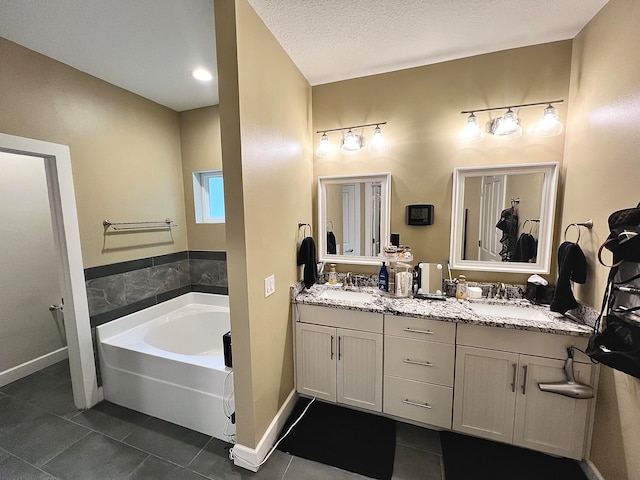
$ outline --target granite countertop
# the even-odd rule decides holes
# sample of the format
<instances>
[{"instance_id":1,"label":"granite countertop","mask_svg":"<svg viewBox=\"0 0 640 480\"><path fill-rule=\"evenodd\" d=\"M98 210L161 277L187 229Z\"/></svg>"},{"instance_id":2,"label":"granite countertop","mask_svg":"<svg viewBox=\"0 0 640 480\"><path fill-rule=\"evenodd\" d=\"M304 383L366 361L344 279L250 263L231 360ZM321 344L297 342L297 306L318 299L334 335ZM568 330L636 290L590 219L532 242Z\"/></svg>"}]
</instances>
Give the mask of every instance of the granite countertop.
<instances>
[{"instance_id":1,"label":"granite countertop","mask_svg":"<svg viewBox=\"0 0 640 480\"><path fill-rule=\"evenodd\" d=\"M578 336L590 336L593 331L592 327L569 318L552 313L547 306L532 305L528 300L490 300L486 299L462 301L451 298L444 300L428 300L413 298L396 298L381 294L376 288L366 287L352 290L372 294L372 301L357 299L353 300L326 298L326 291L346 291L339 287L326 285L315 285L297 294L294 301L301 304L356 310L453 322L506 328ZM472 303L496 304L516 306L536 310L544 315L544 320L501 317L476 313L471 307Z\"/></svg>"}]
</instances>

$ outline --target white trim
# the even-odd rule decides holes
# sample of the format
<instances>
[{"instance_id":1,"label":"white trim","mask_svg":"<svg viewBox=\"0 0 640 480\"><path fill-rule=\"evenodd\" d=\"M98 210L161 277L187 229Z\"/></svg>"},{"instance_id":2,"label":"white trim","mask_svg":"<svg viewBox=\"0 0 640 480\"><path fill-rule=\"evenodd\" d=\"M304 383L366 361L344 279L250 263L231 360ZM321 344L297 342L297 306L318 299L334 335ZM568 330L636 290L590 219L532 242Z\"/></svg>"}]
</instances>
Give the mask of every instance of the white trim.
<instances>
[{"instance_id":1,"label":"white trim","mask_svg":"<svg viewBox=\"0 0 640 480\"><path fill-rule=\"evenodd\" d=\"M278 439L278 436L292 412L297 400L300 395L293 389L272 421L255 449L237 443L233 448L233 459L236 466L255 472L257 472L262 462Z\"/></svg>"},{"instance_id":2,"label":"white trim","mask_svg":"<svg viewBox=\"0 0 640 480\"><path fill-rule=\"evenodd\" d=\"M66 346L46 354L11 368L0 373L0 387L2 387L17 380L25 377L61 361L68 358L68 350Z\"/></svg>"},{"instance_id":3,"label":"white trim","mask_svg":"<svg viewBox=\"0 0 640 480\"><path fill-rule=\"evenodd\" d=\"M389 238L390 230L391 188L391 173L387 172L356 175L318 176L318 226L317 230L318 258L319 262L341 263L348 264L371 265L377 265L381 262L378 257L336 255L330 255L326 254L326 191L325 185L332 184L369 182L379 181L381 184L381 194L383 199L381 203L381 249Z\"/></svg>"},{"instance_id":4,"label":"white trim","mask_svg":"<svg viewBox=\"0 0 640 480\"><path fill-rule=\"evenodd\" d=\"M579 464L586 476L588 480L605 480L605 478L599 471L595 465L589 460L581 460Z\"/></svg>"},{"instance_id":5,"label":"white trim","mask_svg":"<svg viewBox=\"0 0 640 480\"><path fill-rule=\"evenodd\" d=\"M529 273L541 273L546 274L550 272L552 240L556 203L559 164L556 162L532 163L475 167L454 167L453 178L451 220L450 258L452 269L498 272ZM499 262L462 260L462 244L464 197L464 191L465 177L470 176L497 175L505 172L522 174L531 173L543 173L544 177L540 210L542 219L549 219L540 223L538 236L539 254L537 258L537 263Z\"/></svg>"},{"instance_id":6,"label":"white trim","mask_svg":"<svg viewBox=\"0 0 640 480\"><path fill-rule=\"evenodd\" d=\"M64 315L64 323L66 332L74 402L79 409L89 408L101 400L102 392L98 389L86 291L71 162L69 146L9 135L0 133L0 151L35 157L39 157L44 159L55 244L57 252L58 271L60 272L60 284L65 306Z\"/></svg>"}]
</instances>

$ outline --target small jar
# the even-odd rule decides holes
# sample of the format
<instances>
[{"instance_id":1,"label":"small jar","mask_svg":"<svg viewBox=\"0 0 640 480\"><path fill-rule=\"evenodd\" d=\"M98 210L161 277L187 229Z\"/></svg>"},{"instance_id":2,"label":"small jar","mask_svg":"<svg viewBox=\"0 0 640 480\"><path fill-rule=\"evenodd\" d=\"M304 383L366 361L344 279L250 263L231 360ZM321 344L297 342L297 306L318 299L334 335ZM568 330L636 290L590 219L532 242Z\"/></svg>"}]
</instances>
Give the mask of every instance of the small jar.
<instances>
[{"instance_id":1,"label":"small jar","mask_svg":"<svg viewBox=\"0 0 640 480\"><path fill-rule=\"evenodd\" d=\"M337 274L335 268L335 264L330 264L330 270L329 275L328 282L331 286L337 284Z\"/></svg>"}]
</instances>

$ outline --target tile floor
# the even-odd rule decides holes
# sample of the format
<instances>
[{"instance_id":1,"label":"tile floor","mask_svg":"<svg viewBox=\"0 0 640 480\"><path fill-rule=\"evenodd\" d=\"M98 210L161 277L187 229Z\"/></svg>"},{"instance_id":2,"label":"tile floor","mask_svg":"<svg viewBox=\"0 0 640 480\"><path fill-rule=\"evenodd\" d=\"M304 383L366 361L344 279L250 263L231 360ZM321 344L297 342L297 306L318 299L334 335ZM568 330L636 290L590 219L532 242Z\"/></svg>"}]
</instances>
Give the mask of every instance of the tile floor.
<instances>
[{"instance_id":1,"label":"tile floor","mask_svg":"<svg viewBox=\"0 0 640 480\"><path fill-rule=\"evenodd\" d=\"M203 479L225 480L250 479L279 480L350 480L367 478L352 473L277 451L256 474L236 467L228 458L229 443L105 401L90 410L78 411L73 404L68 363L64 361L0 388L0 480L53 479L105 480L110 479L190 480ZM442 453L438 433L398 422L393 480L444 480Z\"/></svg>"}]
</instances>

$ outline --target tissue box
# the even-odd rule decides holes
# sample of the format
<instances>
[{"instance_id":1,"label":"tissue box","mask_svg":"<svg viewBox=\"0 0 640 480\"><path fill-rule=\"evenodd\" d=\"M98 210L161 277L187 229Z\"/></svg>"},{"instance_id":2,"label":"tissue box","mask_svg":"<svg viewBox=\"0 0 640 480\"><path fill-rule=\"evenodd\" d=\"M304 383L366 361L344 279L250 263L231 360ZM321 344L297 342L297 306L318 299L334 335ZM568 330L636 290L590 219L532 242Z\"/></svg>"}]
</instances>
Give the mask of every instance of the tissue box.
<instances>
[{"instance_id":1,"label":"tissue box","mask_svg":"<svg viewBox=\"0 0 640 480\"><path fill-rule=\"evenodd\" d=\"M472 286L474 287L468 287L467 292L469 300L470 299L478 299L482 298L482 289L479 287Z\"/></svg>"},{"instance_id":2,"label":"tissue box","mask_svg":"<svg viewBox=\"0 0 640 480\"><path fill-rule=\"evenodd\" d=\"M526 287L525 294L525 298L534 303L538 304L542 304L549 305L553 299L555 290L555 286L551 285L544 286L531 283L528 282Z\"/></svg>"}]
</instances>

